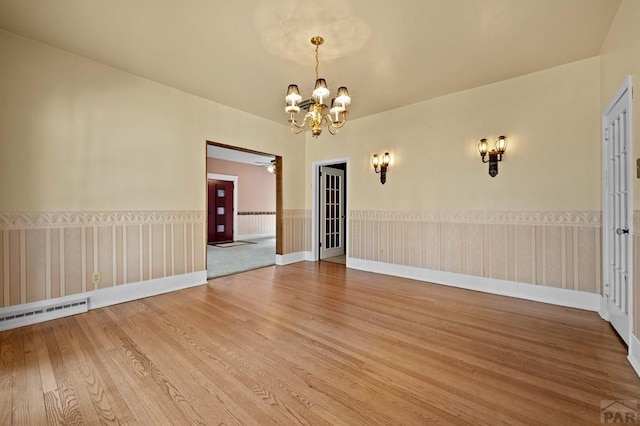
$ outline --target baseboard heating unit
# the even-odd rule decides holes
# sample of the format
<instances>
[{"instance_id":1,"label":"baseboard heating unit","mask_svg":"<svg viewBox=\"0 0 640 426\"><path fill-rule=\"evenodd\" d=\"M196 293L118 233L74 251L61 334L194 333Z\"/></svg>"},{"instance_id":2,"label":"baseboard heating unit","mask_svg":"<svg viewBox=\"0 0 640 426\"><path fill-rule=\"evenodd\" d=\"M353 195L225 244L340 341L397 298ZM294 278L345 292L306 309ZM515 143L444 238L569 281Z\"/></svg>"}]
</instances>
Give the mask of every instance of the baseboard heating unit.
<instances>
[{"instance_id":1,"label":"baseboard heating unit","mask_svg":"<svg viewBox=\"0 0 640 426\"><path fill-rule=\"evenodd\" d=\"M14 308L11 307L0 309L0 331L7 330L23 326L86 312L88 311L88 298L80 298L80 299L60 301L52 301L31 303L27 305L21 305Z\"/></svg>"}]
</instances>

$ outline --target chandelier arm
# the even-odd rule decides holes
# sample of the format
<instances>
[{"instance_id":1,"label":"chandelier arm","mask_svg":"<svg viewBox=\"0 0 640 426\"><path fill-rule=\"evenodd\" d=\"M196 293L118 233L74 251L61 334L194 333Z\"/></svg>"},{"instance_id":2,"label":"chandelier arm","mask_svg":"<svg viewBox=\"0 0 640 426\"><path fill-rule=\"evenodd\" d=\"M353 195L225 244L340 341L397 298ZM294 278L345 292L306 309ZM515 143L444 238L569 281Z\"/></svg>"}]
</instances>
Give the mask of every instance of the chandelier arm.
<instances>
[{"instance_id":1,"label":"chandelier arm","mask_svg":"<svg viewBox=\"0 0 640 426\"><path fill-rule=\"evenodd\" d=\"M342 126L343 125L337 126L336 126L331 118L330 114L325 114L322 119L324 124L325 124L327 129L331 135L336 135L339 131L339 130Z\"/></svg>"},{"instance_id":2,"label":"chandelier arm","mask_svg":"<svg viewBox=\"0 0 640 426\"><path fill-rule=\"evenodd\" d=\"M343 127L346 123L347 121L346 117L346 113L345 112L344 118L341 120L337 122L334 122L331 118L329 114L326 114L325 117L328 117L328 120L332 127L339 129Z\"/></svg>"},{"instance_id":3,"label":"chandelier arm","mask_svg":"<svg viewBox=\"0 0 640 426\"><path fill-rule=\"evenodd\" d=\"M291 123L292 125L292 129L294 125L296 128L303 129L306 123L306 122L310 115L308 112L307 114L305 114L304 118L301 124L298 124L295 119L294 114L291 114L290 124Z\"/></svg>"}]
</instances>

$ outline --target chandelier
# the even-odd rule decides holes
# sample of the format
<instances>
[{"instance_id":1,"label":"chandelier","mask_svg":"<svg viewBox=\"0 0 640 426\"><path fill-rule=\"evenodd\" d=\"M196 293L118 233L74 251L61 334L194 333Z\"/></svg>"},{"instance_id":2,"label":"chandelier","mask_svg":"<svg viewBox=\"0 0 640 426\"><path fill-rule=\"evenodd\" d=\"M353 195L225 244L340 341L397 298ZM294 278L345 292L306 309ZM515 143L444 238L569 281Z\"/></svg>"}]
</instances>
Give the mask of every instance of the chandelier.
<instances>
[{"instance_id":1,"label":"chandelier","mask_svg":"<svg viewBox=\"0 0 640 426\"><path fill-rule=\"evenodd\" d=\"M315 72L316 80L314 89L311 98L303 101L296 84L292 84L288 86L287 94L285 98L286 102L285 112L290 114L289 122L291 123L291 130L296 134L302 132L307 122L312 133L313 137L317 138L322 132L322 128L326 127L329 132L334 135L343 127L346 122L346 117L348 112L346 108L350 104L351 100L346 87L340 87L337 92L336 97L332 99L327 113L327 106L325 102L329 97L330 93L325 78L318 78L319 60L318 47L325 42L321 36L314 36L311 40L311 44L315 45L315 55L316 63ZM300 112L301 107L308 110L300 124L296 120L296 114Z\"/></svg>"}]
</instances>

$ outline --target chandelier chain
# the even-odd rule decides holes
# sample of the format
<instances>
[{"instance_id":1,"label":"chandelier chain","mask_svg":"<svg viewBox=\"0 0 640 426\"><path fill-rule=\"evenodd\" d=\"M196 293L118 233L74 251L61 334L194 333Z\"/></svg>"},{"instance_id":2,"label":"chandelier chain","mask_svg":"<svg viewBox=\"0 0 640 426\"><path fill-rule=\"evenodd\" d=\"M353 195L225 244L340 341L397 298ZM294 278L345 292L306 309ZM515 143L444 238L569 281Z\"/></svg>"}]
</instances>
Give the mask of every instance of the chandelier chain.
<instances>
[{"instance_id":1,"label":"chandelier chain","mask_svg":"<svg viewBox=\"0 0 640 426\"><path fill-rule=\"evenodd\" d=\"M315 55L316 63L315 72L316 80L318 80L319 76L319 45L316 45L315 51Z\"/></svg>"}]
</instances>

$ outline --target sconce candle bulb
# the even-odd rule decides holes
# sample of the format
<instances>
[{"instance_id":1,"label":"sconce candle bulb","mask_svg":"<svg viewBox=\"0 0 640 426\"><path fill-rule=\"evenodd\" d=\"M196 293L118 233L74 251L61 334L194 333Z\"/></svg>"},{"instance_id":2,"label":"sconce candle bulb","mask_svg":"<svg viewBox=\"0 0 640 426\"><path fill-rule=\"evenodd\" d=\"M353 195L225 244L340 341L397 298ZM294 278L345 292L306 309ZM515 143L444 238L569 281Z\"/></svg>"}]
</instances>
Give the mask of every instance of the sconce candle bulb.
<instances>
[{"instance_id":1,"label":"sconce candle bulb","mask_svg":"<svg viewBox=\"0 0 640 426\"><path fill-rule=\"evenodd\" d=\"M388 167L390 163L390 156L388 152L385 152L383 158L382 163L384 167Z\"/></svg>"},{"instance_id":2,"label":"sconce candle bulb","mask_svg":"<svg viewBox=\"0 0 640 426\"><path fill-rule=\"evenodd\" d=\"M374 154L372 157L372 164L376 173L380 172L379 171L380 161L380 159L377 154Z\"/></svg>"},{"instance_id":3,"label":"sconce candle bulb","mask_svg":"<svg viewBox=\"0 0 640 426\"><path fill-rule=\"evenodd\" d=\"M478 151L483 159L488 151L488 145L487 140L483 138L480 141L478 144Z\"/></svg>"},{"instance_id":4,"label":"sconce candle bulb","mask_svg":"<svg viewBox=\"0 0 640 426\"><path fill-rule=\"evenodd\" d=\"M496 150L501 156L506 151L507 145L508 144L507 140L505 136L499 136L498 140L496 142Z\"/></svg>"}]
</instances>

